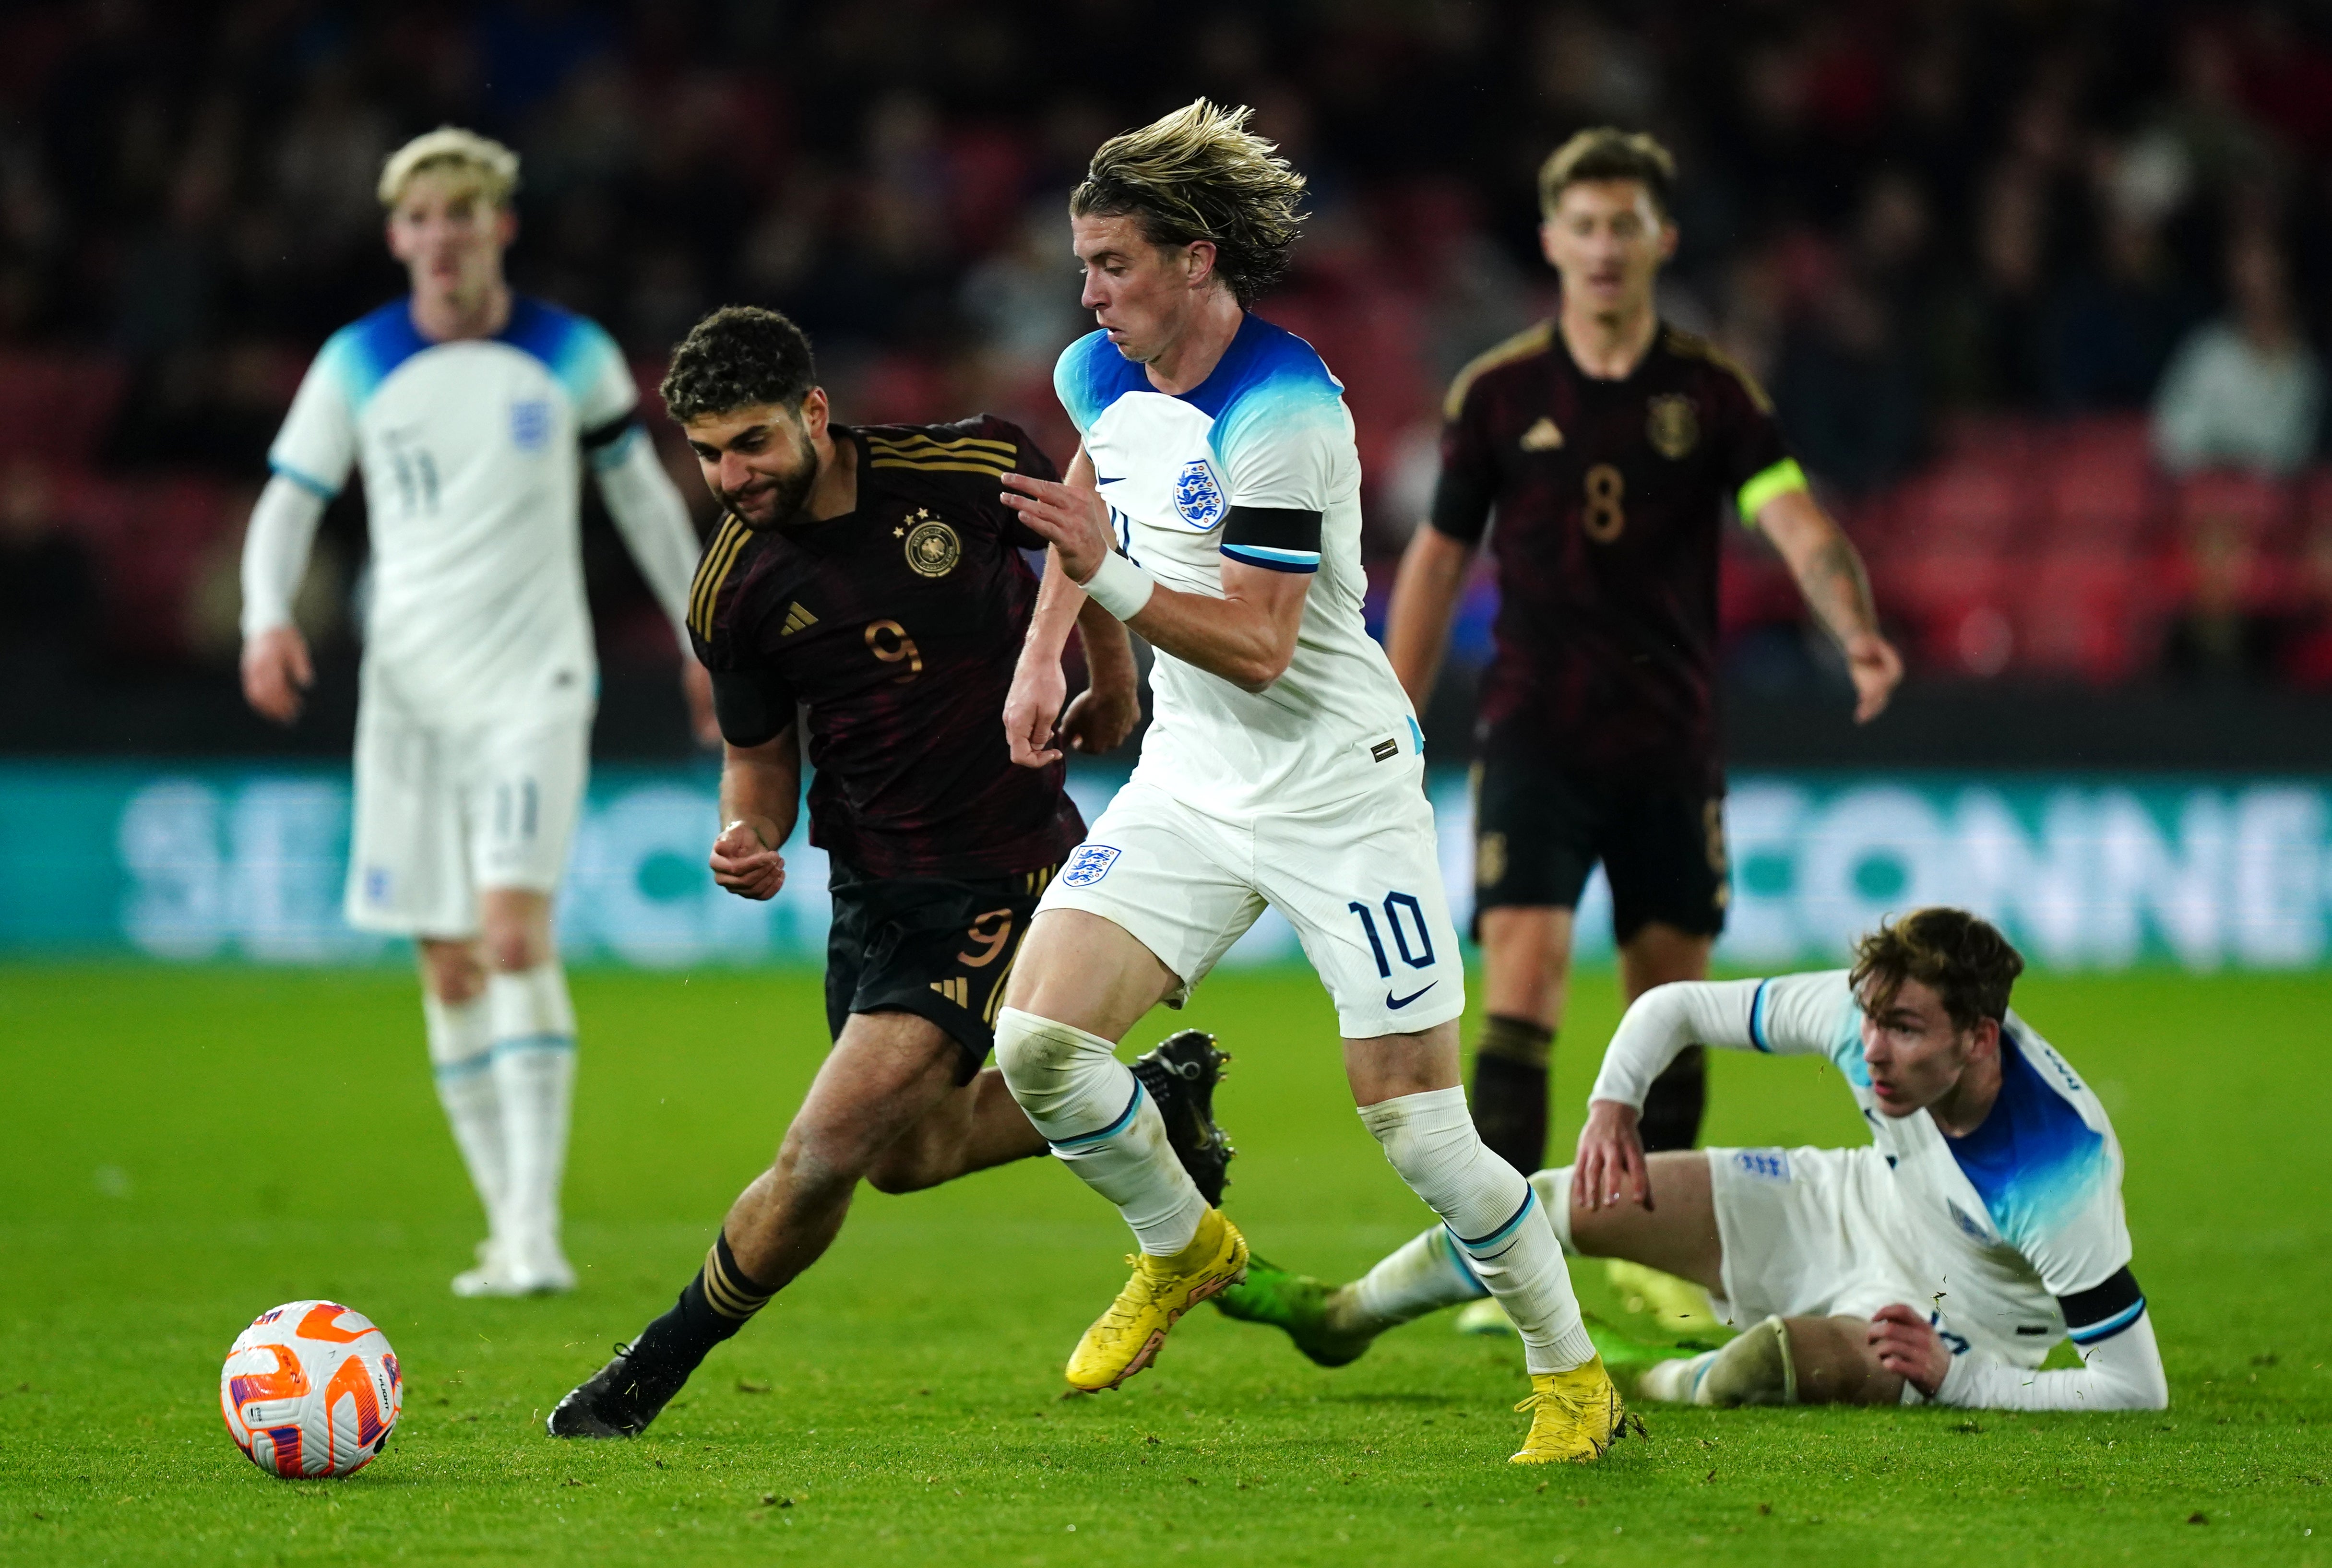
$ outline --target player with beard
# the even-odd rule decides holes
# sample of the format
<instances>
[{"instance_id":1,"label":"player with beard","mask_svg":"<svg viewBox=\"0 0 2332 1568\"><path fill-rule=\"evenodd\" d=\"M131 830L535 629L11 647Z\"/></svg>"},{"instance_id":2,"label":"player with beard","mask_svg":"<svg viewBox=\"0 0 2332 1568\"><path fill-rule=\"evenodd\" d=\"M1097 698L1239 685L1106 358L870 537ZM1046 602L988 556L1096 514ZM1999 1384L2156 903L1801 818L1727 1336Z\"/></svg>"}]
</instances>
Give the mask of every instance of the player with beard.
<instances>
[{"instance_id":1,"label":"player with beard","mask_svg":"<svg viewBox=\"0 0 2332 1568\"><path fill-rule=\"evenodd\" d=\"M632 1437L645 1428L707 1355L827 1248L862 1179L885 1192L913 1191L1047 1149L994 1069L984 1071L1004 987L1038 898L1085 828L1065 791L1061 748L1105 752L1125 738L1139 713L1135 671L1124 629L1109 615L1064 601L1046 645L1058 649L1073 617L1083 629L1092 685L1047 720L1041 766L1016 766L997 722L1037 609L1037 580L1019 551L1042 546L999 499L1004 474L1056 478L1055 466L1018 427L989 416L944 425L846 426L834 423L804 335L783 315L731 307L707 316L678 348L662 390L725 512L692 585L687 625L711 680L725 749L714 880L738 896L766 901L784 884L783 845L796 822L803 750L812 768L810 840L831 856L827 1017L835 1042L769 1168L744 1189L679 1301L554 1410L548 1428L559 1437ZM1194 1181L1219 1198L1229 1150L1209 1115L1220 1056L1208 1035L1184 1030L1134 1065L1166 1113L1175 1152Z\"/></svg>"}]
</instances>

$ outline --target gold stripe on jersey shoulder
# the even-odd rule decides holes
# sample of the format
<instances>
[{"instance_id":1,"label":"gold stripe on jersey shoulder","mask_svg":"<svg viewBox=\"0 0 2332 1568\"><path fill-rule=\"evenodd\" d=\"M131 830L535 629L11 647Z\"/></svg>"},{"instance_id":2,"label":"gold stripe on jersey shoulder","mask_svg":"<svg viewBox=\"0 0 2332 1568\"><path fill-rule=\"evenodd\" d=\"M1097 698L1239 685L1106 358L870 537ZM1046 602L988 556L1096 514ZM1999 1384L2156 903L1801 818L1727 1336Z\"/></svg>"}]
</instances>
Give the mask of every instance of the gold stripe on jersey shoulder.
<instances>
[{"instance_id":1,"label":"gold stripe on jersey shoulder","mask_svg":"<svg viewBox=\"0 0 2332 1568\"><path fill-rule=\"evenodd\" d=\"M1483 374L1505 365L1546 352L1552 347L1553 322L1544 321L1502 342L1469 362L1452 381L1442 409L1446 421L1458 419L1473 385Z\"/></svg>"},{"instance_id":2,"label":"gold stripe on jersey shoulder","mask_svg":"<svg viewBox=\"0 0 2332 1568\"><path fill-rule=\"evenodd\" d=\"M710 642L712 635L712 621L719 592L738 555L750 537L750 531L733 513L727 517L702 557L690 593L689 626L701 637Z\"/></svg>"},{"instance_id":3,"label":"gold stripe on jersey shoulder","mask_svg":"<svg viewBox=\"0 0 2332 1568\"><path fill-rule=\"evenodd\" d=\"M869 464L874 470L894 469L927 473L962 473L999 477L1012 471L1008 463L922 461L901 458L875 457Z\"/></svg>"},{"instance_id":4,"label":"gold stripe on jersey shoulder","mask_svg":"<svg viewBox=\"0 0 2332 1568\"><path fill-rule=\"evenodd\" d=\"M1769 396L1751 372L1707 339L1673 326L1664 330L1663 344L1670 352L1681 358L1698 359L1732 376L1739 382L1759 413L1770 416L1773 411L1773 405Z\"/></svg>"},{"instance_id":5,"label":"gold stripe on jersey shoulder","mask_svg":"<svg viewBox=\"0 0 2332 1568\"><path fill-rule=\"evenodd\" d=\"M1018 449L1012 443L976 437L965 437L941 442L925 435L917 434L901 437L871 435L866 437L871 467L881 469L909 469L924 472L969 473L997 476L1012 470L1018 460Z\"/></svg>"},{"instance_id":6,"label":"gold stripe on jersey shoulder","mask_svg":"<svg viewBox=\"0 0 2332 1568\"><path fill-rule=\"evenodd\" d=\"M1012 443L995 439L969 436L949 438L944 441L921 433L900 436L893 436L869 434L866 438L869 445L884 447L900 451L917 450L956 452L976 449L987 449L1008 459L1017 455L1017 446Z\"/></svg>"}]
</instances>

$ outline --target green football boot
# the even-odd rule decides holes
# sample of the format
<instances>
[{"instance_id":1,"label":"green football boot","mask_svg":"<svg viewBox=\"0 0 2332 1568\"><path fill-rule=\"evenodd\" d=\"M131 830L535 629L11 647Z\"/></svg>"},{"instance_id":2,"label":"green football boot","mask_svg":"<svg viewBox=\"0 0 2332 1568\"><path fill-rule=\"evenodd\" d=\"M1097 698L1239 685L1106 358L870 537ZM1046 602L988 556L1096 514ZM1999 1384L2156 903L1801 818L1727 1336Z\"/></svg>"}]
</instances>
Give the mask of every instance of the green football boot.
<instances>
[{"instance_id":1,"label":"green football boot","mask_svg":"<svg viewBox=\"0 0 2332 1568\"><path fill-rule=\"evenodd\" d=\"M1312 1276L1294 1274L1250 1257L1245 1281L1229 1286L1212 1298L1219 1310L1235 1320L1276 1326L1287 1334L1299 1351L1322 1367L1338 1367L1357 1360L1370 1345L1374 1335L1365 1331L1335 1326L1332 1299L1341 1289Z\"/></svg>"}]
</instances>

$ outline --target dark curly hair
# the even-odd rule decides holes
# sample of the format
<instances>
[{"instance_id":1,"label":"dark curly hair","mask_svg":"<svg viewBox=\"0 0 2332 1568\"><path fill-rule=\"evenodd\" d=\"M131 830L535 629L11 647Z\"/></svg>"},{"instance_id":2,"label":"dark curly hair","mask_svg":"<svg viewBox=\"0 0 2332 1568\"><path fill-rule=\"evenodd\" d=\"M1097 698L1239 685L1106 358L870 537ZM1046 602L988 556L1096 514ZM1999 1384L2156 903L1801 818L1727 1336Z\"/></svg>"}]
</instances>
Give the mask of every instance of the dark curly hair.
<instances>
[{"instance_id":1,"label":"dark curly hair","mask_svg":"<svg viewBox=\"0 0 2332 1568\"><path fill-rule=\"evenodd\" d=\"M683 425L693 419L768 404L795 411L817 381L810 340L790 319L777 311L753 306L725 306L702 318L675 349L659 391L673 419Z\"/></svg>"},{"instance_id":2,"label":"dark curly hair","mask_svg":"<svg viewBox=\"0 0 2332 1568\"><path fill-rule=\"evenodd\" d=\"M1885 1011L1906 980L1916 980L1934 990L1954 1025L1963 1031L1974 1028L1980 1019L2004 1020L2012 985L2025 967L2022 957L1998 928L1964 910L1927 906L1882 924L1856 942L1850 982L1869 1015Z\"/></svg>"},{"instance_id":3,"label":"dark curly hair","mask_svg":"<svg viewBox=\"0 0 2332 1568\"><path fill-rule=\"evenodd\" d=\"M1251 110L1218 107L1203 98L1150 124L1108 139L1094 155L1086 177L1071 196L1071 216L1133 216L1151 244L1163 247L1208 241L1216 246L1215 271L1245 310L1283 278L1305 215L1298 209L1305 181L1268 141L1245 129Z\"/></svg>"}]
</instances>

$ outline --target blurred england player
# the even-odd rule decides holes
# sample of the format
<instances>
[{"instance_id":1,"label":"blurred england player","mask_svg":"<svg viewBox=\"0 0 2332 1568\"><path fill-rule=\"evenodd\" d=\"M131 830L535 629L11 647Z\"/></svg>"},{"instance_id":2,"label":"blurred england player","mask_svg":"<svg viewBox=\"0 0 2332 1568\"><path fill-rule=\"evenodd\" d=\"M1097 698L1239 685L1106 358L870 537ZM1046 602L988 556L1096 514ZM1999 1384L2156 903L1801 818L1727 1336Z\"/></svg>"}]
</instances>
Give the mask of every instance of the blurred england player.
<instances>
[{"instance_id":1,"label":"blurred england player","mask_svg":"<svg viewBox=\"0 0 2332 1568\"><path fill-rule=\"evenodd\" d=\"M355 818L345 911L355 927L413 936L419 949L427 1038L440 1097L488 1218L488 1237L453 1287L463 1296L512 1296L570 1288L576 1277L560 1248L559 1203L575 1066L575 1022L550 919L584 789L597 679L578 545L579 474L586 464L686 654L685 600L698 547L686 509L636 418L635 386L620 350L595 323L509 289L502 260L515 234L516 155L492 140L450 126L417 138L388 158L379 181L389 251L407 268L411 292L332 335L309 369L269 457L273 475L254 507L244 550L243 683L252 706L280 723L296 721L313 671L291 607L322 510L360 465L374 563L355 753ZM684 656L683 686L699 738L716 738L706 672Z\"/></svg>"},{"instance_id":2,"label":"blurred england player","mask_svg":"<svg viewBox=\"0 0 2332 1568\"><path fill-rule=\"evenodd\" d=\"M1152 1363L1178 1318L1243 1276L1247 1243L1176 1162L1159 1111L1113 1047L1157 1003L1179 1004L1268 904L1286 915L1336 1003L1348 1077L1363 1122L1517 1322L1525 1343L1534 1421L1515 1462L1594 1459L1619 1435L1622 1412L1572 1298L1553 1228L1520 1172L1485 1147L1468 1115L1457 1065L1464 974L1442 889L1419 732L1410 704L1362 619L1360 467L1342 387L1307 343L1249 313L1256 297L1280 276L1299 230L1302 178L1232 111L1201 100L1102 145L1070 203L1073 245L1099 327L1060 358L1056 388L1084 441L1065 483L1007 473L1005 498L1050 546L1044 597L1005 714L1015 757L1042 766L1060 691L1061 607L1091 598L1154 646L1154 718L1137 770L1043 895L996 1028L999 1061L1013 1095L1063 1162L1121 1209L1141 1247L1132 1280L1074 1351L1066 1378L1077 1391L1112 1389Z\"/></svg>"},{"instance_id":3,"label":"blurred england player","mask_svg":"<svg viewBox=\"0 0 2332 1568\"><path fill-rule=\"evenodd\" d=\"M1995 927L1958 909L1928 907L1864 937L1849 970L1717 983L1677 982L1652 990L1629 1009L1602 1061L1574 1164L1531 1179L1571 1252L1630 1260L1699 1283L1743 1333L1720 1349L1694 1355L1606 1341L1647 1398L1706 1405L1929 1402L1988 1409L2103 1410L2164 1408L2169 1391L2145 1298L2129 1267L2133 1251L2121 1194L2124 1156L2101 1103L2061 1056L2008 1006L2023 960ZM1854 1148L1727 1148L1645 1154L1638 1126L1655 1077L1690 1044L1828 1058L1843 1075L1871 1132L1871 1144ZM1388 1327L1486 1292L1438 1232L1424 1233L1343 1288L1261 1268L1225 1310L1285 1328L1314 1360L1342 1365ZM2083 1365L2038 1371L2054 1345L2069 1337Z\"/></svg>"}]
</instances>

